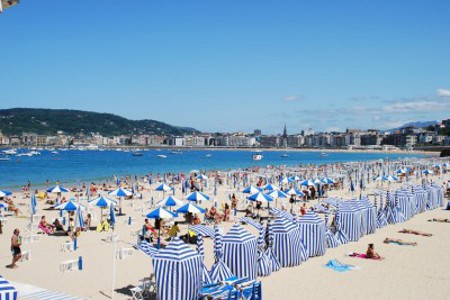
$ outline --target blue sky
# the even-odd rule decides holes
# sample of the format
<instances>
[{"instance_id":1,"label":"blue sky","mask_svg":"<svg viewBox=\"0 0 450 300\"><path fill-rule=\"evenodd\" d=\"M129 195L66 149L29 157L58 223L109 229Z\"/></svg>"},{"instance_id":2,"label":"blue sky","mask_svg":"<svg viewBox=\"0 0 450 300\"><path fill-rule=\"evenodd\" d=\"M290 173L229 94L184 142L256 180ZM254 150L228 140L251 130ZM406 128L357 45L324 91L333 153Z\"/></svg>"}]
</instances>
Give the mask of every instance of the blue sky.
<instances>
[{"instance_id":1,"label":"blue sky","mask_svg":"<svg viewBox=\"0 0 450 300\"><path fill-rule=\"evenodd\" d=\"M115 113L133 119L154 119L177 125L190 126L206 131L251 131L257 127L265 133L280 133L286 122L290 134L310 126L318 130L354 128L392 128L412 120L437 120L450 117L450 1L363 1L286 1L222 0L199 1L189 0L153 1L22 0L21 4L4 11L0 16L2 58L0 65L0 108L23 107L66 108Z\"/></svg>"}]
</instances>

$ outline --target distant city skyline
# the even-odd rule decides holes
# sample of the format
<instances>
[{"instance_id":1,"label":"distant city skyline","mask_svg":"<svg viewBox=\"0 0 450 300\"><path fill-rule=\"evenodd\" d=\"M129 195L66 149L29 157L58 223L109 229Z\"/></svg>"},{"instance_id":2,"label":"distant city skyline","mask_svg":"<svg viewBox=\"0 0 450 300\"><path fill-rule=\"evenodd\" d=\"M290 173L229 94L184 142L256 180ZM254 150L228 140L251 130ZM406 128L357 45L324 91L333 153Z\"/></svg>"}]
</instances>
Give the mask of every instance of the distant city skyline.
<instances>
[{"instance_id":1,"label":"distant city skyline","mask_svg":"<svg viewBox=\"0 0 450 300\"><path fill-rule=\"evenodd\" d=\"M131 119L153 119L173 125L192 127L205 132L251 132L258 128L265 134L282 134L285 123L289 134L311 127L317 131L343 131L347 128L371 128L390 129L411 121L425 121L446 119L450 110L450 40L446 38L450 29L450 1L417 2L405 1L385 1L370 2L351 0L325 4L316 2L307 3L291 0L280 2L242 1L207 2L201 1L139 2L123 6L123 1L93 2L86 6L74 1L24 1L0 14L1 35L0 48L5 49L0 62L0 108L26 107L37 108L66 108L111 113Z\"/></svg>"}]
</instances>

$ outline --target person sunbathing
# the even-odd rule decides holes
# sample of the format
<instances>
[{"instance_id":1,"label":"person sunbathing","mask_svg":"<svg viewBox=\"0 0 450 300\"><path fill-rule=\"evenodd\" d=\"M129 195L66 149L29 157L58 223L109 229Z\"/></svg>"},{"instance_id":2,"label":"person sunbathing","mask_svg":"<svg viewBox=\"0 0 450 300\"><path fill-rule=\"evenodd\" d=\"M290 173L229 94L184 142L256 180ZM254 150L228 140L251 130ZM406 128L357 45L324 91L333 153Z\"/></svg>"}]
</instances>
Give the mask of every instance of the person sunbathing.
<instances>
[{"instance_id":1,"label":"person sunbathing","mask_svg":"<svg viewBox=\"0 0 450 300\"><path fill-rule=\"evenodd\" d=\"M39 228L43 230L46 234L50 234L49 235L54 233L55 226L54 225L47 222L45 216L42 216L39 224Z\"/></svg>"},{"instance_id":2,"label":"person sunbathing","mask_svg":"<svg viewBox=\"0 0 450 300\"><path fill-rule=\"evenodd\" d=\"M450 219L437 218L433 218L433 219L427 221L431 222L435 222L446 223L450 223Z\"/></svg>"},{"instance_id":3,"label":"person sunbathing","mask_svg":"<svg viewBox=\"0 0 450 300\"><path fill-rule=\"evenodd\" d=\"M415 242L406 242L400 239L385 238L384 243L388 244L392 243L400 245L404 245L417 246L417 243Z\"/></svg>"},{"instance_id":4,"label":"person sunbathing","mask_svg":"<svg viewBox=\"0 0 450 300\"><path fill-rule=\"evenodd\" d=\"M15 206L14 202L10 199L7 200L8 206L8 210L12 212L17 216L22 213L19 208Z\"/></svg>"},{"instance_id":5,"label":"person sunbathing","mask_svg":"<svg viewBox=\"0 0 450 300\"><path fill-rule=\"evenodd\" d=\"M424 236L429 237L433 236L431 235L433 234L427 233L426 233L419 231L408 229L402 229L402 230L398 232L400 233L411 234Z\"/></svg>"},{"instance_id":6,"label":"person sunbathing","mask_svg":"<svg viewBox=\"0 0 450 300\"><path fill-rule=\"evenodd\" d=\"M381 259L381 257L374 249L374 244L369 244L366 253L366 258L371 259Z\"/></svg>"}]
</instances>

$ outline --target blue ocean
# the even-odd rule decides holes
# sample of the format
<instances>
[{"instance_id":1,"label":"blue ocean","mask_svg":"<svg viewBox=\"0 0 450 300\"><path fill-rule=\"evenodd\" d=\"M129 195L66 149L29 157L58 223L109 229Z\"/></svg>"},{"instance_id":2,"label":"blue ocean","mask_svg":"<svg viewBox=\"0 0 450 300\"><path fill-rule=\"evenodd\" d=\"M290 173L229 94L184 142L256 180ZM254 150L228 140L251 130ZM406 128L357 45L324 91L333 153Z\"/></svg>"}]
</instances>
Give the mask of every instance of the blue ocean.
<instances>
[{"instance_id":1,"label":"blue ocean","mask_svg":"<svg viewBox=\"0 0 450 300\"><path fill-rule=\"evenodd\" d=\"M369 153L331 152L325 157L320 156L318 152L298 151L288 152L288 157L282 157L283 151L268 151L262 152L263 157L262 161L252 161L252 151L236 150L232 151L220 150L184 150L180 153L174 154L169 150L150 150L141 152L143 156L133 156L133 153L110 150L100 151L84 151L72 150L62 151L56 154L43 150L41 155L28 157L24 156L19 157L11 156L9 161L0 161L0 189L6 189L17 190L30 181L34 188L45 186L47 180L52 184L59 181L67 185L82 182L100 181L112 178L115 173L120 176L133 175L141 176L149 173L186 172L193 170L226 170L250 167L250 166L283 165L294 166L300 164L319 164L339 162L361 161L381 159L397 159L407 157L421 157L417 154ZM161 158L157 156L162 154L167 158Z\"/></svg>"}]
</instances>

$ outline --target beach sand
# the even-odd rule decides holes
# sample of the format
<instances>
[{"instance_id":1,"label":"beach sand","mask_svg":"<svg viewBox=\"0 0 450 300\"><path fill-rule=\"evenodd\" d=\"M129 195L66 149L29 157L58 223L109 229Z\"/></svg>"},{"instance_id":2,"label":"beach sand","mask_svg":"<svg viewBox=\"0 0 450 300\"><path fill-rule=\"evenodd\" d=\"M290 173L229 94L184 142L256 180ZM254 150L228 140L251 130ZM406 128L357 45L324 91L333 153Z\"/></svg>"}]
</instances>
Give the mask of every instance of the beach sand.
<instances>
[{"instance_id":1,"label":"beach sand","mask_svg":"<svg viewBox=\"0 0 450 300\"><path fill-rule=\"evenodd\" d=\"M388 226L371 235L363 237L358 241L327 250L324 256L310 258L299 266L291 268L284 268L267 278L262 278L264 299L425 299L449 299L448 288L450 281L449 275L450 265L450 224L429 222L427 220L433 218L449 218L450 212L439 208L416 216L407 222ZM40 241L23 245L23 251L31 250L31 260L19 264L19 268L14 270L6 268L11 260L9 241L14 228L20 228L22 236L30 235L25 226L29 221L29 214L26 207L21 207L25 217L9 217L0 236L0 274L10 281L29 284L90 299L107 299L112 295L114 244L105 241L110 233L97 233L93 231L83 233L79 239L79 250L72 252L61 252L60 246L70 238L40 235ZM150 275L153 271L151 258L138 251L133 251L132 255L122 260L116 260L115 299L130 299L128 288L139 283L141 279ZM135 208L131 207L129 202L124 202L125 217L117 217L116 231L120 237L116 245L117 249L132 247L136 238L130 235L131 231L141 229L144 218L141 212L134 210L140 207L140 200L134 200ZM368 243L375 243L375 248L385 259L381 261L368 260L346 257L349 252L365 252ZM342 273L336 272L323 266L331 259L336 259L343 263L355 265L361 269ZM59 267L61 262L78 258L83 257L84 266L82 271L60 272ZM419 243L416 247L382 243L385 237L396 238ZM205 238L206 264L209 268L213 262L213 243L211 239ZM403 227L433 233L432 238L398 233ZM45 215L49 221L58 216L58 212L41 210L45 206L39 201L37 215ZM229 190L220 186L217 199L221 202L228 201ZM351 198L347 191L331 191L330 195ZM123 224L129 216L133 216L137 221L131 225ZM155 200L163 199L159 192L154 192ZM233 222L224 223L226 230L232 226ZM441 179L434 179L438 182L449 179L449 175ZM375 188L375 183L370 183L368 190ZM99 219L100 209L93 209ZM253 228L245 226L252 233L257 234ZM144 199L148 199L149 195L144 193ZM176 194L181 199L181 192ZM92 221L95 226L99 221ZM183 225L182 232L187 228Z\"/></svg>"}]
</instances>

